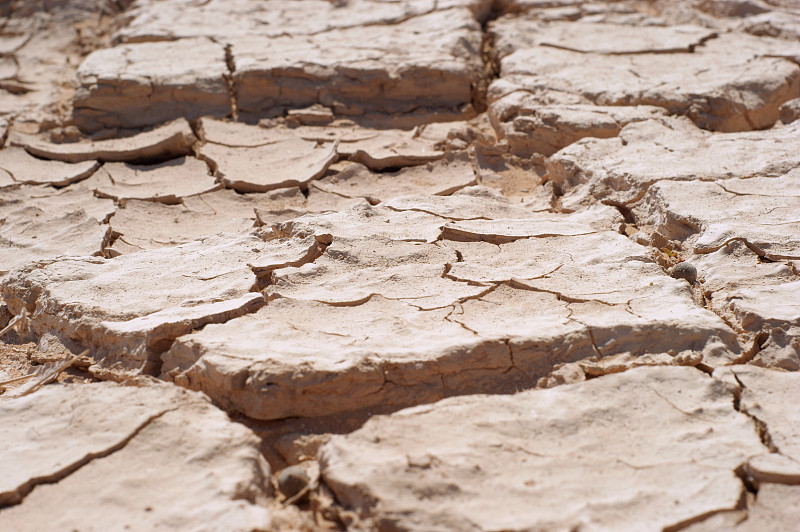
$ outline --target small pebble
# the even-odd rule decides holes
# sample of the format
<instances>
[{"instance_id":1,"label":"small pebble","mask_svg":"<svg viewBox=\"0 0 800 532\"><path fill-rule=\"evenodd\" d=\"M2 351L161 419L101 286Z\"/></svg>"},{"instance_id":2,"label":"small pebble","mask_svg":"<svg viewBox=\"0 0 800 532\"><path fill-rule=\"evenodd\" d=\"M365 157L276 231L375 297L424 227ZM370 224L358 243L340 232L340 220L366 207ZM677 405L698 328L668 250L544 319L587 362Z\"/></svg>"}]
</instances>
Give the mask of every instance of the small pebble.
<instances>
[{"instance_id":1,"label":"small pebble","mask_svg":"<svg viewBox=\"0 0 800 532\"><path fill-rule=\"evenodd\" d=\"M308 486L310 479L302 466L297 465L286 468L279 473L277 480L279 489L284 496L288 499L296 495ZM297 502L304 502L307 498L307 494L299 499Z\"/></svg>"},{"instance_id":2,"label":"small pebble","mask_svg":"<svg viewBox=\"0 0 800 532\"><path fill-rule=\"evenodd\" d=\"M690 282L690 284L694 285L696 281L697 277L697 271L695 266L690 263L686 262L681 262L673 267L671 273L671 277L678 279L684 279Z\"/></svg>"}]
</instances>

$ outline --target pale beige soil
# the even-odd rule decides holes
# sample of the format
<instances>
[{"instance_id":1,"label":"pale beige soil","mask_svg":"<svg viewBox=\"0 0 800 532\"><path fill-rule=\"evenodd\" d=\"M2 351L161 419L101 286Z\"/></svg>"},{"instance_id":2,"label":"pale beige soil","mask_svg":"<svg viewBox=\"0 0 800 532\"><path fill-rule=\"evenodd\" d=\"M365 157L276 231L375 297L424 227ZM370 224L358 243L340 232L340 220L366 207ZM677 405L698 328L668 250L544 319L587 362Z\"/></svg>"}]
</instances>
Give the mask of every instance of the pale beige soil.
<instances>
[{"instance_id":1,"label":"pale beige soil","mask_svg":"<svg viewBox=\"0 0 800 532\"><path fill-rule=\"evenodd\" d=\"M0 530L355 531L377 532L580 530L795 532L800 514L800 181L800 5L789 0L201 0L61 0L0 2L0 320L27 314L29 329L0 337L0 384L0 437ZM300 468L309 477L305 498L280 492L287 467Z\"/></svg>"}]
</instances>

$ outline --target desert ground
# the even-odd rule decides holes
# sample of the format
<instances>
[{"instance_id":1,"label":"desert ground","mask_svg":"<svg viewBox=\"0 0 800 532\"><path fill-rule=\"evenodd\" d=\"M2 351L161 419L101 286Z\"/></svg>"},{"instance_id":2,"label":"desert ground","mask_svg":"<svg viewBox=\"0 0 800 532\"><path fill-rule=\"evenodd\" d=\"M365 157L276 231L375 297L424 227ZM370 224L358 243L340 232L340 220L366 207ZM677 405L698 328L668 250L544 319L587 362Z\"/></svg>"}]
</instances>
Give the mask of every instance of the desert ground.
<instances>
[{"instance_id":1,"label":"desert ground","mask_svg":"<svg viewBox=\"0 0 800 532\"><path fill-rule=\"evenodd\" d=\"M0 531L378 531L393 532L796 531L800 517L800 4L792 0L5 0L0 9Z\"/></svg>"}]
</instances>

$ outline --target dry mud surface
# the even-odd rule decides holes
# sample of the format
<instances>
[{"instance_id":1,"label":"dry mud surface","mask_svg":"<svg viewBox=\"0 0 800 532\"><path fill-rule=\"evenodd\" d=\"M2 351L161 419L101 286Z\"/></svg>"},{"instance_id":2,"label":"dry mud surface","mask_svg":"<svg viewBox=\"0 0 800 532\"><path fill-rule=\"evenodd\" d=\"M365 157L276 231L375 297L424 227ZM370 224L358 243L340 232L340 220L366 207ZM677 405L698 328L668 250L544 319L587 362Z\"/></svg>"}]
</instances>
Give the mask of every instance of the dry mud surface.
<instances>
[{"instance_id":1,"label":"dry mud surface","mask_svg":"<svg viewBox=\"0 0 800 532\"><path fill-rule=\"evenodd\" d=\"M0 507L0 530L91 530L672 531L793 531L800 517L800 101L800 4L791 0L547 0L65 0L0 3Z\"/></svg>"}]
</instances>

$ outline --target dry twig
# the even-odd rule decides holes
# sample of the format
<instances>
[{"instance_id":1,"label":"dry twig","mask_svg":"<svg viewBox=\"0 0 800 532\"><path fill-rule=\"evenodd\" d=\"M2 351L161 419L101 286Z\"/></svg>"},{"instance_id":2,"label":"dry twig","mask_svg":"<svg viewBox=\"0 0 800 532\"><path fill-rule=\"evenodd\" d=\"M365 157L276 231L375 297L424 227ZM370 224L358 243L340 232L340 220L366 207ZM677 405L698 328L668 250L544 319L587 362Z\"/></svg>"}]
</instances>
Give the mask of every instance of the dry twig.
<instances>
[{"instance_id":1,"label":"dry twig","mask_svg":"<svg viewBox=\"0 0 800 532\"><path fill-rule=\"evenodd\" d=\"M34 378L12 392L8 397L22 397L36 391L45 385L55 380L62 372L70 367L77 361L89 354L88 349L78 355L70 354L60 360L53 361L36 368L32 374L0 383L0 386L27 379Z\"/></svg>"},{"instance_id":2,"label":"dry twig","mask_svg":"<svg viewBox=\"0 0 800 532\"><path fill-rule=\"evenodd\" d=\"M15 330L18 334L23 335L29 331L30 325L30 320L27 315L27 311L24 306L20 314L11 319L6 327L0 331L0 337L1 337L11 330Z\"/></svg>"}]
</instances>

